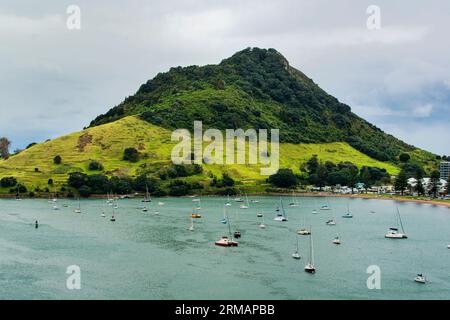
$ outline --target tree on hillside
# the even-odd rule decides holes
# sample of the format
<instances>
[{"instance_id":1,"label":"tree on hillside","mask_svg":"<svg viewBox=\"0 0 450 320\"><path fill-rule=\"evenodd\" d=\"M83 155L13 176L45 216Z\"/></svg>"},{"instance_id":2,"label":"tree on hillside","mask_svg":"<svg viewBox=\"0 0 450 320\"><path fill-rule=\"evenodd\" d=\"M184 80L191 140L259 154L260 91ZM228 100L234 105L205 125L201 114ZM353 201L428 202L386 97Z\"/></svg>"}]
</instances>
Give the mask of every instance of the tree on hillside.
<instances>
[{"instance_id":1,"label":"tree on hillside","mask_svg":"<svg viewBox=\"0 0 450 320\"><path fill-rule=\"evenodd\" d=\"M319 163L317 155L313 155L307 162L306 165L307 171L311 174L312 174L316 173L319 165Z\"/></svg>"},{"instance_id":2,"label":"tree on hillside","mask_svg":"<svg viewBox=\"0 0 450 320\"><path fill-rule=\"evenodd\" d=\"M316 185L320 188L321 191L324 186L325 186L328 179L329 172L326 166L322 164L320 164L317 168L317 181Z\"/></svg>"},{"instance_id":3,"label":"tree on hillside","mask_svg":"<svg viewBox=\"0 0 450 320\"><path fill-rule=\"evenodd\" d=\"M410 156L408 153L402 153L401 155L400 153L399 160L404 163L405 163L409 161L411 157Z\"/></svg>"},{"instance_id":4,"label":"tree on hillside","mask_svg":"<svg viewBox=\"0 0 450 320\"><path fill-rule=\"evenodd\" d=\"M17 185L17 179L13 177L3 177L0 181L0 186L4 188L8 188L13 187Z\"/></svg>"},{"instance_id":5,"label":"tree on hillside","mask_svg":"<svg viewBox=\"0 0 450 320\"><path fill-rule=\"evenodd\" d=\"M9 150L11 143L9 139L5 137L1 137L3 138L0 138L0 157L4 159L8 159L10 155Z\"/></svg>"},{"instance_id":6,"label":"tree on hillside","mask_svg":"<svg viewBox=\"0 0 450 320\"><path fill-rule=\"evenodd\" d=\"M367 194L367 190L372 187L372 177L368 167L363 167L360 172L360 181L364 183L364 187Z\"/></svg>"},{"instance_id":7,"label":"tree on hillside","mask_svg":"<svg viewBox=\"0 0 450 320\"><path fill-rule=\"evenodd\" d=\"M297 178L296 176L291 169L279 169L278 172L270 176L268 180L269 182L277 187L284 188L289 188L293 187L297 185Z\"/></svg>"},{"instance_id":8,"label":"tree on hillside","mask_svg":"<svg viewBox=\"0 0 450 320\"><path fill-rule=\"evenodd\" d=\"M396 191L400 191L402 196L404 195L404 191L407 189L408 185L407 177L406 172L402 169L395 180L394 186Z\"/></svg>"},{"instance_id":9,"label":"tree on hillside","mask_svg":"<svg viewBox=\"0 0 450 320\"><path fill-rule=\"evenodd\" d=\"M450 187L450 175L447 180L446 189L445 191L447 195L450 195L450 191L449 193Z\"/></svg>"},{"instance_id":10,"label":"tree on hillside","mask_svg":"<svg viewBox=\"0 0 450 320\"><path fill-rule=\"evenodd\" d=\"M58 165L62 163L62 159L60 155L56 155L58 156L55 156L53 160L54 164L57 164Z\"/></svg>"},{"instance_id":11,"label":"tree on hillside","mask_svg":"<svg viewBox=\"0 0 450 320\"><path fill-rule=\"evenodd\" d=\"M425 188L424 188L422 180L423 180L423 175L421 170L418 170L415 176L415 178L417 181L415 188L415 190L419 196L424 196L425 194Z\"/></svg>"},{"instance_id":12,"label":"tree on hillside","mask_svg":"<svg viewBox=\"0 0 450 320\"><path fill-rule=\"evenodd\" d=\"M352 195L354 192L354 188L359 179L358 176L359 171L357 167L353 164L348 166L348 183L351 189Z\"/></svg>"},{"instance_id":13,"label":"tree on hillside","mask_svg":"<svg viewBox=\"0 0 450 320\"><path fill-rule=\"evenodd\" d=\"M431 173L430 178L430 189L429 191L431 195L433 195L434 198L436 198L439 190L440 184L440 172L436 170L435 170Z\"/></svg>"},{"instance_id":14,"label":"tree on hillside","mask_svg":"<svg viewBox=\"0 0 450 320\"><path fill-rule=\"evenodd\" d=\"M127 147L124 151L123 160L125 160L131 162L137 162L139 159L139 154L138 150L132 147L128 148Z\"/></svg>"}]
</instances>

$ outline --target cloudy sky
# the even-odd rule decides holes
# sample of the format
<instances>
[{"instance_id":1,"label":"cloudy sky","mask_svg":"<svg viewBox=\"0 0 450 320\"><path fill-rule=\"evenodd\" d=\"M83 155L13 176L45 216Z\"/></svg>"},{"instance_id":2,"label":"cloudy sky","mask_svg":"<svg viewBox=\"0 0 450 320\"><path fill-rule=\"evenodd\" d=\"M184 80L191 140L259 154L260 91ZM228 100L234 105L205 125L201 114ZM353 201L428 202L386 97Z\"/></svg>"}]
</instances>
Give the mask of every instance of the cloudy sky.
<instances>
[{"instance_id":1,"label":"cloudy sky","mask_svg":"<svg viewBox=\"0 0 450 320\"><path fill-rule=\"evenodd\" d=\"M361 0L319 1L214 0L114 1L48 0L43 4L32 1L1 0L0 8L0 135L12 139L14 148L22 148L31 142L43 140L82 129L97 115L106 111L137 90L140 84L173 66L200 65L215 63L246 47L273 47L285 55L292 65L303 71L324 89L352 107L354 112L407 142L439 154L450 154L448 132L450 121L450 45L448 40L450 28L450 2L446 0L422 1ZM81 10L81 30L69 30L66 25L68 16L66 12L68 5L77 5ZM366 10L369 5L377 5L381 10L381 30L368 30L366 23L368 16Z\"/></svg>"}]
</instances>

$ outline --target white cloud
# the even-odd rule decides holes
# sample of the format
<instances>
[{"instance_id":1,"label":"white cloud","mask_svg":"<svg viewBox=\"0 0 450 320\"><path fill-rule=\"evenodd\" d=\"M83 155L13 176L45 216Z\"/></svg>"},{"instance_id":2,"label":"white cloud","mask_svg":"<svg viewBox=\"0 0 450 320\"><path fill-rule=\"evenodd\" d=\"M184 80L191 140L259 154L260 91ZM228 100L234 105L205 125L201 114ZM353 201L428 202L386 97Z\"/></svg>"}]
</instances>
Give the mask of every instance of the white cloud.
<instances>
[{"instance_id":1,"label":"white cloud","mask_svg":"<svg viewBox=\"0 0 450 320\"><path fill-rule=\"evenodd\" d=\"M414 116L419 117L429 117L431 114L433 110L433 105L431 104L426 104L424 105L415 107L413 110L413 112Z\"/></svg>"}]
</instances>

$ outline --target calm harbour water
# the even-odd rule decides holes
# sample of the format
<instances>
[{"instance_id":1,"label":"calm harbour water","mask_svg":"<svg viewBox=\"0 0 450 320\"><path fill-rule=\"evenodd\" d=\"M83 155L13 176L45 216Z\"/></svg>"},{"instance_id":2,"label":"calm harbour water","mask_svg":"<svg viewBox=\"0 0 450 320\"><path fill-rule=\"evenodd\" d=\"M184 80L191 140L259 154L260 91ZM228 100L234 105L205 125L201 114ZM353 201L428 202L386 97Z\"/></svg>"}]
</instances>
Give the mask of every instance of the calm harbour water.
<instances>
[{"instance_id":1,"label":"calm harbour water","mask_svg":"<svg viewBox=\"0 0 450 320\"><path fill-rule=\"evenodd\" d=\"M112 208L102 200L81 200L82 214L73 213L78 202L59 200L60 210L55 211L46 200L0 200L0 299L450 299L450 250L446 248L450 241L450 211L447 207L379 200L299 197L300 207L289 207L290 197L283 198L289 222L273 221L278 197L257 197L260 202L243 211L235 201L228 210L233 228L237 225L242 234L238 248L215 247L214 242L228 233L228 227L220 223L225 198L207 197L201 199L203 218L195 221L195 232L188 231L191 210L195 206L190 198L153 199L146 214L141 209L143 205L138 199L120 200L115 223L109 220ZM313 275L304 272L303 268L308 258L308 236L299 236L301 260L294 260L291 255L296 246L296 231L304 221L312 226L317 273ZM409 239L402 240L385 239L384 235L389 227L396 225L394 211L397 204ZM77 264L81 269L81 290L66 289L66 267ZM369 290L365 284L369 275L365 271L372 264L381 268L381 290ZM416 273L424 273L429 282L424 285L413 282ZM265 215L266 230L260 229L256 214L263 211ZM312 209L317 209L327 201L332 210L312 214ZM348 201L354 219L343 219ZM337 233L343 243L338 247L331 242ZM325 221L331 218L336 220L337 226L326 226ZM102 207L107 211L107 218L101 218ZM40 228L34 229L34 220L39 220ZM166 202L164 206L158 206L158 201ZM63 208L61 204L68 204L70 208Z\"/></svg>"}]
</instances>

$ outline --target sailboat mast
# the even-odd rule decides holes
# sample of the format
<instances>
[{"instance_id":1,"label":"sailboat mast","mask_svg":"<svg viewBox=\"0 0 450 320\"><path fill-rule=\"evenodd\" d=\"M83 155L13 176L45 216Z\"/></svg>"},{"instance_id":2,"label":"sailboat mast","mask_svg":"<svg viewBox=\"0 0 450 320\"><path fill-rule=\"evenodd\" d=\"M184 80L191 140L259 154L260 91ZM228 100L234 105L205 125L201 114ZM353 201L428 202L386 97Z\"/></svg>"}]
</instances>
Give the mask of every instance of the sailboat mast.
<instances>
[{"instance_id":1,"label":"sailboat mast","mask_svg":"<svg viewBox=\"0 0 450 320\"><path fill-rule=\"evenodd\" d=\"M397 211L397 218L403 234L404 233L405 233L403 225L400 214L398 207L396 207Z\"/></svg>"},{"instance_id":2,"label":"sailboat mast","mask_svg":"<svg viewBox=\"0 0 450 320\"><path fill-rule=\"evenodd\" d=\"M230 221L225 207L224 206L224 211L226 219L227 219L229 232L230 240L232 239L232 234L231 230Z\"/></svg>"},{"instance_id":3,"label":"sailboat mast","mask_svg":"<svg viewBox=\"0 0 450 320\"><path fill-rule=\"evenodd\" d=\"M286 214L282 200L281 196L280 199L280 203L282 211L283 216L286 218L287 218Z\"/></svg>"},{"instance_id":4,"label":"sailboat mast","mask_svg":"<svg viewBox=\"0 0 450 320\"><path fill-rule=\"evenodd\" d=\"M310 260L312 265L314 266L315 264L314 259L313 242L312 233L312 229L310 225L310 232L311 230L310 239Z\"/></svg>"}]
</instances>

